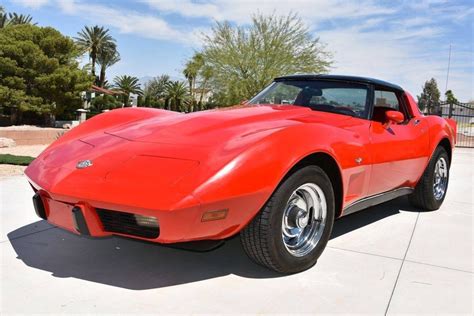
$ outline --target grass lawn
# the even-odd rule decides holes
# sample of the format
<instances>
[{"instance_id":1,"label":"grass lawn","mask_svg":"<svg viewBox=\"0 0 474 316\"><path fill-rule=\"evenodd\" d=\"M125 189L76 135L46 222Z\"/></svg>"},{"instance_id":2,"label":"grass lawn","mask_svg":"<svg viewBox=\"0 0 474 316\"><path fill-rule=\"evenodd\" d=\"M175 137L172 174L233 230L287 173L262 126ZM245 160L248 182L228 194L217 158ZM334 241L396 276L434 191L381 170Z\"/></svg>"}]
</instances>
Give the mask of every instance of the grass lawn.
<instances>
[{"instance_id":1,"label":"grass lawn","mask_svg":"<svg viewBox=\"0 0 474 316\"><path fill-rule=\"evenodd\" d=\"M35 158L34 157L26 156L19 156L8 154L0 154L0 164L5 164L28 166Z\"/></svg>"}]
</instances>

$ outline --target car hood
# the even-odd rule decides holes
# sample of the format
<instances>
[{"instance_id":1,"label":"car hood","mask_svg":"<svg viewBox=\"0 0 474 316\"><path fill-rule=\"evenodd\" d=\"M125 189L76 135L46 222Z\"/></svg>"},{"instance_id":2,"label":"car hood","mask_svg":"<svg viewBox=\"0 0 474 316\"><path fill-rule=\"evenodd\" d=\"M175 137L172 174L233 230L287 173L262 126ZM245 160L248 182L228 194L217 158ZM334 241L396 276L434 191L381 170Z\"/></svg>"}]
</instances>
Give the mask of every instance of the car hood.
<instances>
[{"instance_id":1,"label":"car hood","mask_svg":"<svg viewBox=\"0 0 474 316\"><path fill-rule=\"evenodd\" d=\"M292 106L241 106L189 114L169 113L163 116L159 115L112 127L86 133L51 146L29 165L25 172L34 188L46 190L54 199L69 202L86 201L95 205L105 202L144 208L171 209L180 203L187 203L186 197L201 184L221 176L231 169L225 169L235 158L267 136L295 125L313 123L344 127L351 118L347 116L313 111L304 107ZM92 166L82 169L78 167L78 162L90 160ZM154 196L153 202L140 198L145 195Z\"/></svg>"},{"instance_id":2,"label":"car hood","mask_svg":"<svg viewBox=\"0 0 474 316\"><path fill-rule=\"evenodd\" d=\"M230 139L250 137L262 132L271 131L309 121L316 123L325 123L329 122L333 125L351 118L347 116L313 111L307 108L296 106L253 106L245 105L215 110L199 112L188 114L179 114L162 117L153 117L137 122L133 122L107 129L105 133L123 138L131 141L157 143L162 143L178 145L209 146L224 142Z\"/></svg>"}]
</instances>

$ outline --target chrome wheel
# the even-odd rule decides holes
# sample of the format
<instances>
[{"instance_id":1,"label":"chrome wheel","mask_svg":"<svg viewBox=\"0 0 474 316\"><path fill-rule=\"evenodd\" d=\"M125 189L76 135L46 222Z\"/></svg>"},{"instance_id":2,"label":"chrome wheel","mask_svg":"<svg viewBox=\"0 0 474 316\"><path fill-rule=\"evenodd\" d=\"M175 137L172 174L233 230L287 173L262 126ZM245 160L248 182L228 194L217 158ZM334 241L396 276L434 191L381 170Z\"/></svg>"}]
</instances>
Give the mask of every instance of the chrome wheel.
<instances>
[{"instance_id":1,"label":"chrome wheel","mask_svg":"<svg viewBox=\"0 0 474 316\"><path fill-rule=\"evenodd\" d=\"M324 231L327 215L327 207L326 198L321 188L317 185L313 183L306 183L294 190L287 203L283 214L282 223L282 236L283 242L286 248L292 256L300 257L304 256L311 252L316 246L320 240Z\"/></svg>"},{"instance_id":2,"label":"chrome wheel","mask_svg":"<svg viewBox=\"0 0 474 316\"><path fill-rule=\"evenodd\" d=\"M433 190L434 196L436 200L441 200L444 196L447 188L448 178L448 166L446 160L442 157L440 157L436 163L434 170L434 175Z\"/></svg>"}]
</instances>

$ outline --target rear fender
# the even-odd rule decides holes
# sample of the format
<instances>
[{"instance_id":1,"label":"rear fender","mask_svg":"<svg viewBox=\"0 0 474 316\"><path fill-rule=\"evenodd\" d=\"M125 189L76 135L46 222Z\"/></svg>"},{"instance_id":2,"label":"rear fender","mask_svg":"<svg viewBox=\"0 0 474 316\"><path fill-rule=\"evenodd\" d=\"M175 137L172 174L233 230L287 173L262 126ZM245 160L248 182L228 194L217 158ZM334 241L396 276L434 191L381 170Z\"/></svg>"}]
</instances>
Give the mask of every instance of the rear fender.
<instances>
[{"instance_id":1,"label":"rear fender","mask_svg":"<svg viewBox=\"0 0 474 316\"><path fill-rule=\"evenodd\" d=\"M449 155L453 151L456 140L456 134L457 126L455 121L451 119L445 119L438 116L431 115L426 117L429 125L429 135L430 141L429 148L430 150L429 155L430 159L431 159L436 149L444 139L448 139L450 146L450 151ZM426 166L429 162L429 159L426 164Z\"/></svg>"},{"instance_id":2,"label":"rear fender","mask_svg":"<svg viewBox=\"0 0 474 316\"><path fill-rule=\"evenodd\" d=\"M454 119L446 118L445 119L448 123L452 130L453 137L454 139L453 146L456 142L457 132L457 123Z\"/></svg>"}]
</instances>

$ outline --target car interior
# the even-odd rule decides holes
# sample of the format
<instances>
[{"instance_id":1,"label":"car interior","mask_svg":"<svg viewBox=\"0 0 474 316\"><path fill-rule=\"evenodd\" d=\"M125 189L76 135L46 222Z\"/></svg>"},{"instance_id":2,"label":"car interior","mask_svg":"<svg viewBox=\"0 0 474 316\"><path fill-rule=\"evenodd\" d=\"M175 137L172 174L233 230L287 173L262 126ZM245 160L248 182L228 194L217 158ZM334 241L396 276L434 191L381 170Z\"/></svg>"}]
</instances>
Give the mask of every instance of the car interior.
<instances>
[{"instance_id":1,"label":"car interior","mask_svg":"<svg viewBox=\"0 0 474 316\"><path fill-rule=\"evenodd\" d=\"M401 124L406 123L409 119L408 114L404 107L404 103L399 101L400 99L395 92L377 89L374 92L374 106L372 116L372 120L378 122L382 123L382 124L386 122L386 111L398 111L404 114L405 122Z\"/></svg>"}]
</instances>

